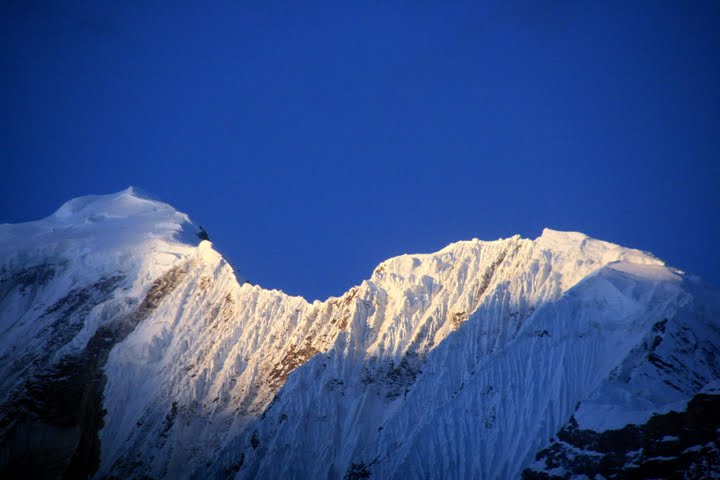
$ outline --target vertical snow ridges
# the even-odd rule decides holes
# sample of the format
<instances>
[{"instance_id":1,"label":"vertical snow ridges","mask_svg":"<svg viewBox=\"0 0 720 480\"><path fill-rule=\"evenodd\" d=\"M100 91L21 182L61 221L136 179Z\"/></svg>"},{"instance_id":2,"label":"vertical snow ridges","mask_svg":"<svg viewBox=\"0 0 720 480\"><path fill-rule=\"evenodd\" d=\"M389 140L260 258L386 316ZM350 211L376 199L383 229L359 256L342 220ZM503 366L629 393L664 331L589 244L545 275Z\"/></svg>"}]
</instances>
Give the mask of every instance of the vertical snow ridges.
<instances>
[{"instance_id":1,"label":"vertical snow ridges","mask_svg":"<svg viewBox=\"0 0 720 480\"><path fill-rule=\"evenodd\" d=\"M54 366L48 378L37 376L38 390L60 388L84 394L83 418L71 420L80 430L52 433L59 448L50 461L79 475L93 472L99 448L99 476L178 478L205 476L248 478L320 478L477 477L516 477L573 413L581 423L611 398L614 379L651 374L669 390L691 395L717 372L707 364L718 351L714 340L701 346L701 357L678 354L700 345L692 319L679 313L693 296L679 277L650 255L572 233L545 231L540 238L458 242L432 254L400 256L383 262L368 279L340 297L310 304L303 299L239 282L233 272L207 241L194 248L169 241L186 217L161 209L168 218L159 222L153 201L136 202L131 191L107 201L109 211L98 211L96 198L66 205L52 221L71 223L82 216L83 224L72 229L70 256L81 255L71 266L76 283L58 269L15 276L29 287L0 285L1 311L22 313L1 326L26 349L20 355L0 341L0 355L17 362L24 358ZM93 240L96 229L109 236L117 224L139 227L130 236L136 240L148 225L161 225L157 242L115 243L101 255L88 256L72 242ZM39 323L48 336L44 358L22 321L39 301L49 313ZM106 298L72 288L95 284L86 275L92 265L107 278L120 277ZM629 395L636 399L643 385L630 383ZM23 226L34 235L49 225ZM58 285L50 295L39 285ZM662 406L673 396L651 400ZM665 318L664 332L654 332ZM49 305L64 298L55 311ZM55 363L72 357L74 364Z\"/></svg>"}]
</instances>

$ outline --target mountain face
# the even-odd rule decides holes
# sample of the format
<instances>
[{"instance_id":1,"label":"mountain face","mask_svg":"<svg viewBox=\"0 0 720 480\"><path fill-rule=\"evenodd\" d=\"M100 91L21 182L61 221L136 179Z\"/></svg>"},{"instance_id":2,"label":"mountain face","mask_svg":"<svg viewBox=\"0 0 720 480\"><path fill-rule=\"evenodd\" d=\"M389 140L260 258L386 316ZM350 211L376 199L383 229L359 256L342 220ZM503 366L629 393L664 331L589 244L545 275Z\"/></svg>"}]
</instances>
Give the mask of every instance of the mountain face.
<instances>
[{"instance_id":1,"label":"mountain face","mask_svg":"<svg viewBox=\"0 0 720 480\"><path fill-rule=\"evenodd\" d=\"M200 241L188 217L167 205L139 197L131 189L115 195L76 198L42 221L0 227L0 477L5 478L484 478L689 478L720 478L720 295L697 279L669 267L652 255L572 233L545 230L535 241L516 237L488 242L474 240L455 243L433 254L405 255L381 262L369 278L340 297L312 303L244 282L206 240Z\"/></svg>"}]
</instances>

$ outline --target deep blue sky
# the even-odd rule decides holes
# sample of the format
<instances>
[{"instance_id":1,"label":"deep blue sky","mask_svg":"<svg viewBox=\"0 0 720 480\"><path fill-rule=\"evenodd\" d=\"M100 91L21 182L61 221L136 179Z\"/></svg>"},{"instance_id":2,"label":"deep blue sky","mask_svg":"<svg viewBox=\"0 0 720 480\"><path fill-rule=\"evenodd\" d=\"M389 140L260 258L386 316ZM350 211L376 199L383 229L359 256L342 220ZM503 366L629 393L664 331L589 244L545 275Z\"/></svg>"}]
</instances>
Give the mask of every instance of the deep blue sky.
<instances>
[{"instance_id":1,"label":"deep blue sky","mask_svg":"<svg viewBox=\"0 0 720 480\"><path fill-rule=\"evenodd\" d=\"M368 276L379 261L401 253L434 251L453 241L475 237L490 240L519 233L534 239L544 226L576 231L653 252L670 263L720 284L720 2L532 2L161 2L119 1L81 3L9 1L0 3L0 165L0 222L20 222L47 216L68 198L137 186L186 212L208 230L217 247L253 282L313 299L337 295Z\"/></svg>"}]
</instances>

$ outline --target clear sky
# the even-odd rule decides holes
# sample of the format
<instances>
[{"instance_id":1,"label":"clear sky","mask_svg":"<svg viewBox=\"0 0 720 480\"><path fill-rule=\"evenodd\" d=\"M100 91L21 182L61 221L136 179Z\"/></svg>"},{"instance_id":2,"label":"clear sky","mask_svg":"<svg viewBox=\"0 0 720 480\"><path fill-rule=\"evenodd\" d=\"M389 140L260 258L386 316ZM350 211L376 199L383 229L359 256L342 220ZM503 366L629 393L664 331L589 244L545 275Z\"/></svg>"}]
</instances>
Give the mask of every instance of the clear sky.
<instances>
[{"instance_id":1,"label":"clear sky","mask_svg":"<svg viewBox=\"0 0 720 480\"><path fill-rule=\"evenodd\" d=\"M68 198L93 193L110 193L134 185L179 208L207 229L216 246L254 283L314 299L337 295L369 276L379 261L398 254L434 251L453 241L475 237L490 240L517 234L535 239L544 227L575 231L652 252L676 266L720 284L720 2L536 2L532 1L450 2L407 1L309 2L8 1L0 3L0 163L0 222L20 222L47 216Z\"/></svg>"}]
</instances>

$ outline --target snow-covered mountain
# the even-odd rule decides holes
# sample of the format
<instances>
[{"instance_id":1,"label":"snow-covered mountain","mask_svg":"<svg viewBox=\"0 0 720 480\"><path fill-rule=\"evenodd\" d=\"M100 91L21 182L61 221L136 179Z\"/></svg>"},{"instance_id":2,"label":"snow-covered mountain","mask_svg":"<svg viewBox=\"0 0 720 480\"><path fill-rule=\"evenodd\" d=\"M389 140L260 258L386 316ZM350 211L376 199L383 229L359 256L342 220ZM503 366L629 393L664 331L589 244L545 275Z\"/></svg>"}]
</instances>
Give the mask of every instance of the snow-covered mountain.
<instances>
[{"instance_id":1,"label":"snow-covered mountain","mask_svg":"<svg viewBox=\"0 0 720 480\"><path fill-rule=\"evenodd\" d=\"M118 194L73 199L44 221L0 226L0 477L5 478L309 478L563 478L589 476L707 478L720 478L720 295L698 279L670 267L650 254L571 233L546 230L535 240L516 237L488 242L476 240L454 243L436 253L400 256L381 263L369 278L340 297L312 303L244 282L206 240L200 242L188 217L165 204L143 198L130 189Z\"/></svg>"}]
</instances>

